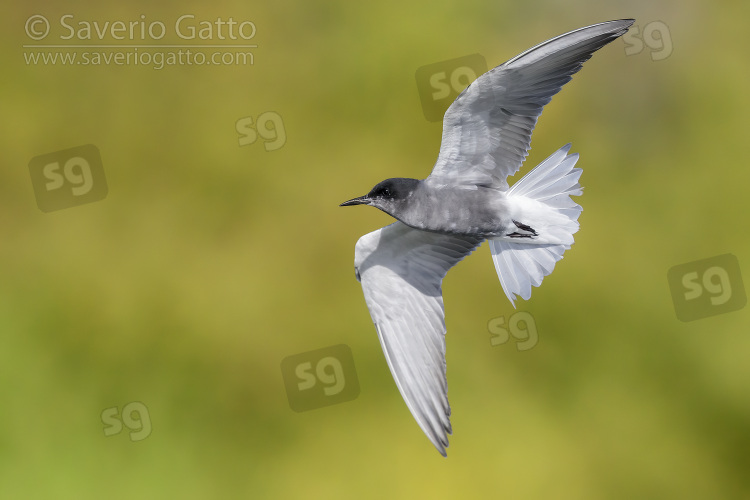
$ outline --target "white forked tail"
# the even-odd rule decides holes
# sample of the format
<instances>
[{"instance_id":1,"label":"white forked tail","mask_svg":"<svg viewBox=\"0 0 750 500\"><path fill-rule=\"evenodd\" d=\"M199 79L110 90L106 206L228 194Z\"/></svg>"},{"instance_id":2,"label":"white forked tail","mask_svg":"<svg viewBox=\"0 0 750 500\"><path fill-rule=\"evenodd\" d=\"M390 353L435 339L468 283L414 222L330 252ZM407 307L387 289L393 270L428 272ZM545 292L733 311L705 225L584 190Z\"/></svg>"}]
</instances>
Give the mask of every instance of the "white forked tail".
<instances>
[{"instance_id":1,"label":"white forked tail","mask_svg":"<svg viewBox=\"0 0 750 500\"><path fill-rule=\"evenodd\" d=\"M507 194L513 220L525 227L520 229L521 237L502 237L490 240L490 250L502 286L512 305L517 295L526 300L531 297L531 287L540 285L544 277L550 274L565 251L574 243L573 234L580 228L577 219L583 209L569 197L582 194L582 188L578 182L582 170L575 167L579 154L568 155L571 145L567 144L546 159L511 187Z\"/></svg>"}]
</instances>

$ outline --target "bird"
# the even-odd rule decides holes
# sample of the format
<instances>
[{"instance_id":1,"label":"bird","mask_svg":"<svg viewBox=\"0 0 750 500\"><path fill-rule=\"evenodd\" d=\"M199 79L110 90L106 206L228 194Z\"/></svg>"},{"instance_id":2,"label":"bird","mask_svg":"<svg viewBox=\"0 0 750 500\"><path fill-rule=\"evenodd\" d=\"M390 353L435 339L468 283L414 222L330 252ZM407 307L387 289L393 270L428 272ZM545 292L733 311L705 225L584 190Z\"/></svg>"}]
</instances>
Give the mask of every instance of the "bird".
<instances>
[{"instance_id":1,"label":"bird","mask_svg":"<svg viewBox=\"0 0 750 500\"><path fill-rule=\"evenodd\" d=\"M514 308L517 297L529 300L532 286L537 288L574 242L573 234L578 231L582 207L570 197L583 194L579 180L582 170L575 167L579 154L569 154L571 144L561 147L510 187L506 179L519 171L530 149L531 134L544 107L596 51L626 33L635 19L622 19L595 24L567 32L535 46L478 77L461 92L444 114L441 143L438 157L429 176L425 179L391 178L378 183L365 195L346 201L339 206L370 205L392 216L397 221L360 237L355 246L355 275L360 284L390 371L406 405L424 433L444 458L452 430L447 392L445 322L441 282L449 270L487 240L501 286Z\"/></svg>"}]
</instances>

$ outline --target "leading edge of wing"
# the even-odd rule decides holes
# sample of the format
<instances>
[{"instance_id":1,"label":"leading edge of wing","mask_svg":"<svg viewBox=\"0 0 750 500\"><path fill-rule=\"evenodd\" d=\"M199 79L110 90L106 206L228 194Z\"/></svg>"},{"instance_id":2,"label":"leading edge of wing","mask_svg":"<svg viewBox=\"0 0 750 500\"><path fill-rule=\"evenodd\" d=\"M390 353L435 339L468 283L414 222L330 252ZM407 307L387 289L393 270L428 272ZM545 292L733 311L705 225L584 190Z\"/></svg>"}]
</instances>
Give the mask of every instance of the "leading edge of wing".
<instances>
[{"instance_id":1,"label":"leading edge of wing","mask_svg":"<svg viewBox=\"0 0 750 500\"><path fill-rule=\"evenodd\" d=\"M624 34L635 21L635 19L622 19L618 20L608 21L580 28L557 36L541 43L531 48L512 58L501 65L508 67L512 66L523 59L523 64L530 64L558 50L563 47L569 47L573 45L587 40L595 36L601 35L605 35L613 40L614 39Z\"/></svg>"},{"instance_id":2,"label":"leading edge of wing","mask_svg":"<svg viewBox=\"0 0 750 500\"><path fill-rule=\"evenodd\" d=\"M399 221L361 237L355 248L355 267L361 282L366 302L377 331L385 357L395 382L407 406L420 427L440 453L445 457L451 428L447 388L445 354L445 326L441 283L448 270L479 246L481 238L467 238L423 231L411 228Z\"/></svg>"}]
</instances>

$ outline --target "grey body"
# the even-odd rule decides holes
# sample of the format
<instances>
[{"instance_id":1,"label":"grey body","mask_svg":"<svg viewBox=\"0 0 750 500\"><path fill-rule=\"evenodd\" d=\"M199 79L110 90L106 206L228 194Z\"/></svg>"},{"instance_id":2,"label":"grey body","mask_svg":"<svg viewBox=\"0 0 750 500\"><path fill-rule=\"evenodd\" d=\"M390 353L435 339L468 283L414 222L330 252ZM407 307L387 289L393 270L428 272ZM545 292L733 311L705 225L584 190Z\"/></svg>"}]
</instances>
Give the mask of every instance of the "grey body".
<instances>
[{"instance_id":1,"label":"grey body","mask_svg":"<svg viewBox=\"0 0 750 500\"><path fill-rule=\"evenodd\" d=\"M479 236L486 238L504 235L510 232L511 221L508 203L503 193L491 188L480 187L476 189L469 189L446 187L433 188L421 181L417 188L407 201L405 208L401 213L391 214L397 219L414 228L449 234L459 234Z\"/></svg>"},{"instance_id":2,"label":"grey body","mask_svg":"<svg viewBox=\"0 0 750 500\"><path fill-rule=\"evenodd\" d=\"M520 230L512 221L510 208L505 192L490 187L476 186L472 188L441 185L435 185L425 180L395 178L382 181L367 195L346 202L342 205L366 204L376 207L412 228L446 234L475 236L486 238L507 236Z\"/></svg>"}]
</instances>

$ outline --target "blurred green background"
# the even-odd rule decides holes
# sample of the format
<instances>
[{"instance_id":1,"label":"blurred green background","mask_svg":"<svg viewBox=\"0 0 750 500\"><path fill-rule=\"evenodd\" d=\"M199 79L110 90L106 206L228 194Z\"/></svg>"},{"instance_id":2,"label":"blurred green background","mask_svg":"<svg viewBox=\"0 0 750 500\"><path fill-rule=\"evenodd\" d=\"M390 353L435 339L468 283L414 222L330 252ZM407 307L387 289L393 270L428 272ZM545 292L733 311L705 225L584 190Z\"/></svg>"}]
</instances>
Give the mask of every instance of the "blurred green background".
<instances>
[{"instance_id":1,"label":"blurred green background","mask_svg":"<svg viewBox=\"0 0 750 500\"><path fill-rule=\"evenodd\" d=\"M750 498L750 339L747 308L686 323L677 320L666 275L670 267L731 252L749 272L747 131L750 127L750 66L745 35L750 8L746 2L476 2L216 2L132 2L111 7L93 2L42 2L2 7L0 175L0 497L5 498L606 498ZM413 420L392 381L353 270L354 243L363 234L391 222L379 210L337 207L388 176L426 177L438 153L441 125L424 120L415 81L417 67L480 52L491 67L550 37L594 22L633 16L640 29L660 20L673 47L668 55L647 46L630 56L622 39L598 52L547 108L539 121L523 173L568 141L581 156L584 212L575 245L520 310L532 313L540 338L535 348L520 352L513 343L491 346L488 321L514 314L499 285L486 245L450 272L444 283L448 340L448 374L454 431L447 460L440 457ZM66 13L77 21L163 21L168 28L184 13L201 20L251 20L257 26L253 65L200 66L28 65L24 24L31 15L44 15L60 35L59 18ZM85 144L99 147L109 190L105 200L47 213L38 210L27 166L33 157ZM280 368L285 357L338 344L351 347L361 390L354 401L300 413L290 410ZM281 118L287 141L268 152L261 140L240 147L236 121L271 111ZM153 430L144 440L131 441L128 430L106 437L102 411L142 401ZM181 42L170 33L158 43ZM123 43L108 36L99 43Z\"/></svg>"}]
</instances>

